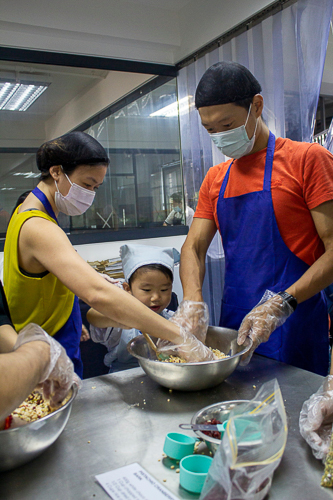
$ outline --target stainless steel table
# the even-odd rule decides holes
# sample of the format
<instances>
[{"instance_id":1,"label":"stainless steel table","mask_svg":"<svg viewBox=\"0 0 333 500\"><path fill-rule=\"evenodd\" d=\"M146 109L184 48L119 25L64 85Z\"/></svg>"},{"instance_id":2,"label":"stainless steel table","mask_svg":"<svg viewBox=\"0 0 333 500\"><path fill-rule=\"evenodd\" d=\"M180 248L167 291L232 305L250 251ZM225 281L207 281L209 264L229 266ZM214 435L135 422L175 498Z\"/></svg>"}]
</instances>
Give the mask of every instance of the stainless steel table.
<instances>
[{"instance_id":1,"label":"stainless steel table","mask_svg":"<svg viewBox=\"0 0 333 500\"><path fill-rule=\"evenodd\" d=\"M324 466L313 457L310 449L299 434L298 419L303 401L318 389L323 377L256 355L248 366L239 369L223 383L210 390L192 393L176 392L171 393L148 378L142 370L138 368L86 380L73 406L72 414L62 435L48 450L32 462L15 470L0 474L0 500L86 500L107 500L108 496L94 480L95 475L135 462L140 464L179 498L192 499L199 497L179 488L179 474L165 466L162 459L162 450L166 432L178 431L178 424L190 422L192 415L201 408L218 401L238 399L252 399L262 383L276 377L281 387L289 422L289 431L286 449L280 465L275 473L272 487L268 496L269 500L310 500L333 499L333 491L319 487Z\"/></svg>"}]
</instances>

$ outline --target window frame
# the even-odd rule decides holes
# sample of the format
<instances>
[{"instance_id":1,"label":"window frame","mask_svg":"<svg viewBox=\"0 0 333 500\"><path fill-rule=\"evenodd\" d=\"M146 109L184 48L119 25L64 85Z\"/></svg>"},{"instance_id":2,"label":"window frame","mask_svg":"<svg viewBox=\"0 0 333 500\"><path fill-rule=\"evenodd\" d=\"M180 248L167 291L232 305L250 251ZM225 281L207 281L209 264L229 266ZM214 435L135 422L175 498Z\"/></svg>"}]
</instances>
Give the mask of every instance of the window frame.
<instances>
[{"instance_id":1,"label":"window frame","mask_svg":"<svg viewBox=\"0 0 333 500\"><path fill-rule=\"evenodd\" d=\"M8 47L0 47L0 61L12 61L35 64L44 64L60 66L79 67L94 69L102 69L113 71L131 72L156 75L155 77L118 101L99 113L93 116L74 129L78 131L83 131L109 116L125 106L142 97L167 82L177 77L178 71L176 66L172 65L125 60L101 57L33 50ZM79 230L80 232L68 234L70 241L74 244L88 244L100 242L117 241L153 238L167 236L186 235L188 231L188 226L180 226L140 228L113 231L93 229ZM24 152L35 153L38 148L1 148L0 153L20 153L24 149ZM0 251L4 250L5 237L0 237Z\"/></svg>"}]
</instances>

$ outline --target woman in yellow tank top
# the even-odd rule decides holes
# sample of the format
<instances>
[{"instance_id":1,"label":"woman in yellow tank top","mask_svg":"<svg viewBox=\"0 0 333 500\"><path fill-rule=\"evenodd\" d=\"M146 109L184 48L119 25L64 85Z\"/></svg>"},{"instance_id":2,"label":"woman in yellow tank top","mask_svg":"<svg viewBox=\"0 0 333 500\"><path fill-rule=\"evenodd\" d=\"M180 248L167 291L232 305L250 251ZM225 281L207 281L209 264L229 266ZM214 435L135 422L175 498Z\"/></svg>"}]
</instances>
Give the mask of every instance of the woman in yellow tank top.
<instances>
[{"instance_id":1,"label":"woman in yellow tank top","mask_svg":"<svg viewBox=\"0 0 333 500\"><path fill-rule=\"evenodd\" d=\"M191 334L156 314L128 293L109 283L87 264L75 251L65 233L58 225L57 218L59 211L72 216L83 214L91 205L96 191L103 182L109 161L106 152L99 142L84 132L72 132L41 145L37 153L37 165L42 175L38 185L15 211L8 226L4 251L4 286L13 323L17 332L30 322L36 323L63 345L74 364L77 374L82 376L82 363L80 358L79 345L82 325L77 296L124 328L135 328L155 336L159 331L159 337L170 340L174 344L183 345L182 351L187 360L210 359L210 351Z\"/></svg>"}]
</instances>

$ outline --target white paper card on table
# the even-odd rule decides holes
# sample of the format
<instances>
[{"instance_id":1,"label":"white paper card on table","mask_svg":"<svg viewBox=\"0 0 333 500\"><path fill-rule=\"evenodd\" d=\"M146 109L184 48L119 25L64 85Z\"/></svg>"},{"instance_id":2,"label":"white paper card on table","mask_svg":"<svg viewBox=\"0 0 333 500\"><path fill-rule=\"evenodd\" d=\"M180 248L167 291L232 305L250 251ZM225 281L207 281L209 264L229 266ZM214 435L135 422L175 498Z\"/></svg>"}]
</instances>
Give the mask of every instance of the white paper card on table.
<instances>
[{"instance_id":1,"label":"white paper card on table","mask_svg":"<svg viewBox=\"0 0 333 500\"><path fill-rule=\"evenodd\" d=\"M178 500L178 498L170 492L153 477L147 472L137 463L134 463L115 470L94 476L96 479L113 500Z\"/></svg>"}]
</instances>

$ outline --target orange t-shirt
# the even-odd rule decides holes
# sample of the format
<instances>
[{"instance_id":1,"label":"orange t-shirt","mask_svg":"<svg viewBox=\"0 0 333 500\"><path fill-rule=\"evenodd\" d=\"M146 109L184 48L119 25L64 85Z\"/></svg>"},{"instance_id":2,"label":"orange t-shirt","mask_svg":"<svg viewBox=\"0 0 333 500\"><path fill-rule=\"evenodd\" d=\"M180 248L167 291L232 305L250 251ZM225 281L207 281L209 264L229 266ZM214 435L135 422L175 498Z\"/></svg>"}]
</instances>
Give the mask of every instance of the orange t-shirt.
<instances>
[{"instance_id":1,"label":"orange t-shirt","mask_svg":"<svg viewBox=\"0 0 333 500\"><path fill-rule=\"evenodd\" d=\"M273 205L277 223L282 239L291 251L310 266L324 253L324 245L317 232L310 211L326 201L333 200L333 155L317 143L303 143L277 137L275 147L271 184ZM238 196L263 189L263 183L266 152L266 148L258 152L235 160L231 168L228 182L225 193L225 198ZM225 162L210 168L201 186L197 208L194 217L214 220L217 227L219 227L216 209L219 193L223 180L231 161Z\"/></svg>"}]
</instances>

